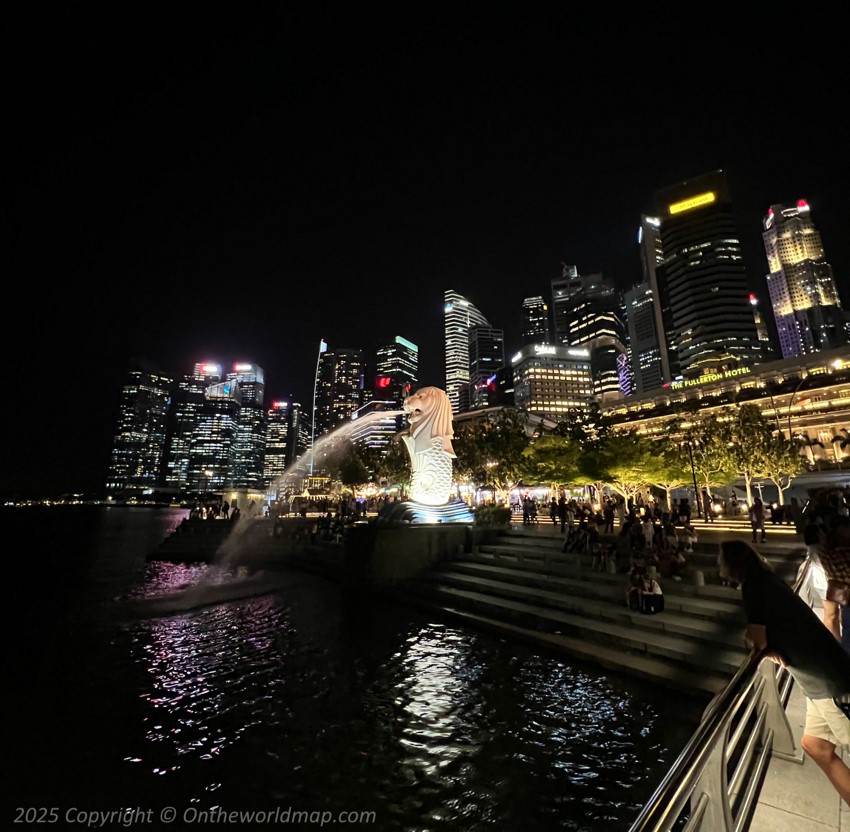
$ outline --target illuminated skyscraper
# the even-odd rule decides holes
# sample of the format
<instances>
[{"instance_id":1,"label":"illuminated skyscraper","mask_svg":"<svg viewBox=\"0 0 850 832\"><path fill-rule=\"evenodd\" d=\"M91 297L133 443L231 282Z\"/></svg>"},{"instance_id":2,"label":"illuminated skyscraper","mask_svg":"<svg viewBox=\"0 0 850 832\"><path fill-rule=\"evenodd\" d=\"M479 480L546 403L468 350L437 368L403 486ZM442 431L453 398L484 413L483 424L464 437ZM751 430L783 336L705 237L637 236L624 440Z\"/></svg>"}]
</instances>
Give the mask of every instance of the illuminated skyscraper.
<instances>
[{"instance_id":1,"label":"illuminated skyscraper","mask_svg":"<svg viewBox=\"0 0 850 832\"><path fill-rule=\"evenodd\" d=\"M111 494L140 494L158 489L165 485L164 467L167 431L167 419L172 399L173 379L157 372L135 367L130 372L122 389L117 429L114 437L106 486L106 491Z\"/></svg>"},{"instance_id":2,"label":"illuminated skyscraper","mask_svg":"<svg viewBox=\"0 0 850 832\"><path fill-rule=\"evenodd\" d=\"M469 357L469 329L474 326L490 327L489 322L484 316L469 300L452 290L446 290L444 307L445 317L445 368L446 390L454 413L460 412L464 395L468 388L470 378Z\"/></svg>"},{"instance_id":3,"label":"illuminated skyscraper","mask_svg":"<svg viewBox=\"0 0 850 832\"><path fill-rule=\"evenodd\" d=\"M316 415L315 436L319 437L346 421L362 404L362 394L364 383L364 364L362 349L341 348L333 350L327 350L320 355L318 371L318 382L316 390Z\"/></svg>"},{"instance_id":4,"label":"illuminated skyscraper","mask_svg":"<svg viewBox=\"0 0 850 832\"><path fill-rule=\"evenodd\" d=\"M657 270L660 297L666 332L671 375L694 379L703 373L752 365L760 360L760 350L749 300L750 292L725 172L718 170L658 191L655 195L660 224L663 263Z\"/></svg>"},{"instance_id":5,"label":"illuminated skyscraper","mask_svg":"<svg viewBox=\"0 0 850 832\"><path fill-rule=\"evenodd\" d=\"M845 345L848 341L847 323L848 317L842 307L831 265L826 261L821 237L812 220L809 204L803 198L795 203L772 205L763 221L763 237L769 271L767 279L782 357L787 358Z\"/></svg>"},{"instance_id":6,"label":"illuminated skyscraper","mask_svg":"<svg viewBox=\"0 0 850 832\"><path fill-rule=\"evenodd\" d=\"M582 281L576 266L562 263L562 272L560 277L551 280L552 303L552 312L554 327L554 336L553 341L557 344L569 344L569 321L567 317L570 307L570 301L573 295L582 289Z\"/></svg>"},{"instance_id":7,"label":"illuminated skyscraper","mask_svg":"<svg viewBox=\"0 0 850 832\"><path fill-rule=\"evenodd\" d=\"M257 365L244 362L237 362L226 376L226 381L237 383L240 395L240 406L238 411L236 437L233 449L229 481L231 487L241 489L261 489L264 484L264 459L266 444L266 431L267 415L263 406L265 385L263 369Z\"/></svg>"},{"instance_id":8,"label":"illuminated skyscraper","mask_svg":"<svg viewBox=\"0 0 850 832\"><path fill-rule=\"evenodd\" d=\"M545 344L550 342L549 315L549 308L542 296L524 298L522 306L521 337L522 344L529 344L540 343Z\"/></svg>"},{"instance_id":9,"label":"illuminated skyscraper","mask_svg":"<svg viewBox=\"0 0 850 832\"><path fill-rule=\"evenodd\" d=\"M198 479L192 483L195 487L190 489L190 464L194 438L205 403L204 392L209 385L221 381L221 366L211 362L202 362L194 365L192 373L187 375L179 382L172 410L166 466L166 484L178 493L185 493L191 490L197 491Z\"/></svg>"},{"instance_id":10,"label":"illuminated skyscraper","mask_svg":"<svg viewBox=\"0 0 850 832\"><path fill-rule=\"evenodd\" d=\"M375 376L373 398L379 401L392 401L396 407L400 407L404 398L417 387L419 376L419 357L418 346L400 336L396 336L393 342L379 347L376 352Z\"/></svg>"},{"instance_id":11,"label":"illuminated skyscraper","mask_svg":"<svg viewBox=\"0 0 850 832\"><path fill-rule=\"evenodd\" d=\"M635 388L633 392L638 394L661 388L671 380L670 361L660 298L657 271L663 261L660 233L660 222L659 218L643 215L638 235L639 250L644 281L625 292L624 302L628 333L629 349Z\"/></svg>"},{"instance_id":12,"label":"illuminated skyscraper","mask_svg":"<svg viewBox=\"0 0 850 832\"><path fill-rule=\"evenodd\" d=\"M263 476L265 485L269 486L282 476L286 468L286 454L290 409L288 401L278 400L273 402L267 414L266 441Z\"/></svg>"},{"instance_id":13,"label":"illuminated skyscraper","mask_svg":"<svg viewBox=\"0 0 850 832\"><path fill-rule=\"evenodd\" d=\"M469 407L473 409L485 408L493 405L493 394L497 392L497 372L505 367L504 331L487 326L476 325L469 328L469 368L470 378L468 395Z\"/></svg>"},{"instance_id":14,"label":"illuminated skyscraper","mask_svg":"<svg viewBox=\"0 0 850 832\"><path fill-rule=\"evenodd\" d=\"M568 285L558 299L559 338L563 338L562 346L586 347L590 353L595 393L600 402L627 395L630 391L631 377L628 367L626 344L627 340L621 294L601 274L581 275L571 273Z\"/></svg>"}]
</instances>

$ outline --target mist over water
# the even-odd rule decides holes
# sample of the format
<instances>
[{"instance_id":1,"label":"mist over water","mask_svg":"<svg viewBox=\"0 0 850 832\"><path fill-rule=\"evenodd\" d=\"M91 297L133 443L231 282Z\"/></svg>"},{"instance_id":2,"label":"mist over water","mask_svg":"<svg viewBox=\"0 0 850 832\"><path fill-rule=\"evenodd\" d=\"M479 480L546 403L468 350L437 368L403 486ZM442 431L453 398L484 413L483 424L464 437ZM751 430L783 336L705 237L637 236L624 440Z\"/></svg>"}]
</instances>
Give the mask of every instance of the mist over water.
<instances>
[{"instance_id":1,"label":"mist over water","mask_svg":"<svg viewBox=\"0 0 850 832\"><path fill-rule=\"evenodd\" d=\"M341 586L312 575L287 571L280 592L152 619L127 622L114 615L115 598L152 596L200 579L214 566L144 562L145 555L186 512L110 509L53 519L49 536L76 538L85 545L65 548L64 580L34 602L25 623L36 637L18 644L22 655L10 678L22 701L15 705L12 743L18 757L10 792L30 804L100 808L165 806L320 810L377 812L370 829L625 829L690 735L701 707L678 696L440 621L437 617L346 594ZM18 557L32 564L38 549L18 549ZM31 529L33 517L15 521Z\"/></svg>"}]
</instances>

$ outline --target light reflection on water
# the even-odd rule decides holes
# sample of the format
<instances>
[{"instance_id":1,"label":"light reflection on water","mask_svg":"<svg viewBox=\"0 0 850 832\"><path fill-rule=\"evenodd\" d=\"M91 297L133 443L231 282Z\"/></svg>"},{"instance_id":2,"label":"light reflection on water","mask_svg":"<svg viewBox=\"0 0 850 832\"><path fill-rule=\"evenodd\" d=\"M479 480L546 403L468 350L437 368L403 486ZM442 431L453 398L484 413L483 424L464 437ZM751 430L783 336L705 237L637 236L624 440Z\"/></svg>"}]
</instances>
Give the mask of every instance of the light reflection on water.
<instances>
[{"instance_id":1,"label":"light reflection on water","mask_svg":"<svg viewBox=\"0 0 850 832\"><path fill-rule=\"evenodd\" d=\"M369 829L420 830L626 829L690 735L700 705L684 706L677 697L474 631L441 623L436 617L345 594L339 586L314 576L292 572L281 592L135 622L105 615L102 607L82 599L65 626L51 639L48 668L22 729L19 791L47 805L99 807L108 793L111 803L156 808L164 805L260 809L291 806L301 810L374 810L377 820ZM122 549L98 554L103 570L92 577L138 574L132 585L112 588L112 596L147 598L214 575L207 566L140 562L130 556L126 535L110 528L105 539L122 541Z\"/></svg>"},{"instance_id":2,"label":"light reflection on water","mask_svg":"<svg viewBox=\"0 0 850 832\"><path fill-rule=\"evenodd\" d=\"M188 773L195 786L186 797L205 804L267 806L270 800L309 801L311 808L374 808L391 828L440 829L463 823L466 828L521 828L532 817L536 828L598 829L633 817L675 755L659 736L659 709L599 676L571 667L570 663L433 621L419 622L396 636L394 651L374 656L368 646L340 655L340 645L304 641L283 598L271 596L133 624L133 655L151 677L143 694L145 734L127 756L160 777ZM324 610L325 624L337 629L348 625L338 610ZM161 563L150 574L156 592L169 583ZM203 777L204 767L216 759L220 764L211 778ZM182 582L187 570L177 567L174 580Z\"/></svg>"}]
</instances>

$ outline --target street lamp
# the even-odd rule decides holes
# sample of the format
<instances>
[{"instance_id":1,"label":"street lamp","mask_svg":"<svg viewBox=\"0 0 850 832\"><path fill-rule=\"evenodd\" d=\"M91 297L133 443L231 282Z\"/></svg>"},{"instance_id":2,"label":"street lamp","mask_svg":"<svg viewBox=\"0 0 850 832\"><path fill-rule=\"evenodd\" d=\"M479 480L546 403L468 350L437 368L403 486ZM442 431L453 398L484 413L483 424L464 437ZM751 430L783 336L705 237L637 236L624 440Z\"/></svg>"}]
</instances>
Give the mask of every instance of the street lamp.
<instances>
[{"instance_id":1,"label":"street lamp","mask_svg":"<svg viewBox=\"0 0 850 832\"><path fill-rule=\"evenodd\" d=\"M692 474L695 500L698 517L701 519L702 515L698 487L696 478L691 439L690 435L686 435L686 441L689 453L689 457Z\"/></svg>"},{"instance_id":2,"label":"street lamp","mask_svg":"<svg viewBox=\"0 0 850 832\"><path fill-rule=\"evenodd\" d=\"M804 376L800 381L794 390L789 401L788 408L788 420L789 442L792 438L792 429L791 425L792 415L792 407L797 394L808 377Z\"/></svg>"}]
</instances>

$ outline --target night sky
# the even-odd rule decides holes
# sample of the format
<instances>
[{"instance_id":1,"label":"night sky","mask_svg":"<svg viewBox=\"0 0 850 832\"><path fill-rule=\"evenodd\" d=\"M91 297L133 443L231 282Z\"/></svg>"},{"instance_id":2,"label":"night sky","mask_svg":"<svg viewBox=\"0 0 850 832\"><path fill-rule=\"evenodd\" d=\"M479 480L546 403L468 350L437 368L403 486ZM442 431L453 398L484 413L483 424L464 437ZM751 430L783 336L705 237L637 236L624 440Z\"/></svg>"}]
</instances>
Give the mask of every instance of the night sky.
<instances>
[{"instance_id":1,"label":"night sky","mask_svg":"<svg viewBox=\"0 0 850 832\"><path fill-rule=\"evenodd\" d=\"M640 279L636 233L641 213L654 213L653 195L658 189L718 168L727 170L754 291L767 303L761 221L770 204L807 198L847 306L850 263L847 201L847 81L843 22L815 16L744 24L715 4L689 7L689 20L619 19L621 6L560 13L524 6L499 12L488 6L401 6L378 13L353 3L332 12L322 4L242 4L223 9L138 6L108 12L74 6L18 10L7 21L7 144L6 319L12 321L7 357L6 448L0 493L48 496L70 491L99 492L103 486L124 372L136 356L179 378L199 360L256 362L265 369L269 398L294 397L309 407L318 345L371 349L399 334L420 345L422 383L443 386L443 290L453 288L471 299L516 349L522 298L549 291L564 262L628 287Z\"/></svg>"}]
</instances>

